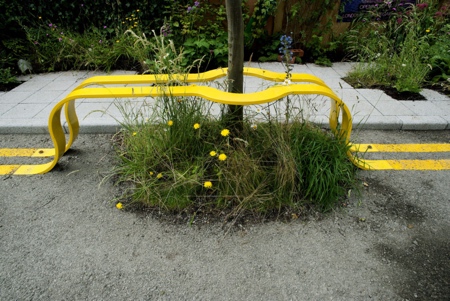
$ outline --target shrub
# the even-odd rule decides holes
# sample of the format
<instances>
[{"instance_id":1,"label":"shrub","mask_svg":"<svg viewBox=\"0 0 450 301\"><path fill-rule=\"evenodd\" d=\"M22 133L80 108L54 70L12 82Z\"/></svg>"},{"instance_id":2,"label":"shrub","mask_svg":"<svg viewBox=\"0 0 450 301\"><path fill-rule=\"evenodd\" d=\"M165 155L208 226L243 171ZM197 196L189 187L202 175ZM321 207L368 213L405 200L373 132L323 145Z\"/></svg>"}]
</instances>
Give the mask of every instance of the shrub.
<instances>
[{"instance_id":1,"label":"shrub","mask_svg":"<svg viewBox=\"0 0 450 301\"><path fill-rule=\"evenodd\" d=\"M437 49L445 48L447 35L442 38L442 33L448 18L447 13L437 9L437 4L431 1L427 3L422 3L415 6L411 5L406 7L391 7L391 13L387 20L383 21L380 12L387 10L382 6L380 11L372 11L354 24L354 28L348 33L348 49L361 64L357 66L355 71L349 74L349 80L354 84L359 84L365 86L382 85L396 88L400 92L419 92L423 86L433 68L440 68L441 58L435 55Z\"/></svg>"}]
</instances>

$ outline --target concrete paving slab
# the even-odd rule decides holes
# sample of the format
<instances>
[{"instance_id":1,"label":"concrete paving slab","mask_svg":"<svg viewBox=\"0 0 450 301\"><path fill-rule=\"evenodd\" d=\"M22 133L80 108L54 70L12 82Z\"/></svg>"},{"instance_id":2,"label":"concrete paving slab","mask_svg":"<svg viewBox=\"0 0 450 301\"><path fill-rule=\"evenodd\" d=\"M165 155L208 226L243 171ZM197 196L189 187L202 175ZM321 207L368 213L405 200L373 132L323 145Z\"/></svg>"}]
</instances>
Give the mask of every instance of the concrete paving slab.
<instances>
[{"instance_id":1,"label":"concrete paving slab","mask_svg":"<svg viewBox=\"0 0 450 301\"><path fill-rule=\"evenodd\" d=\"M441 116L448 115L448 113L437 106L432 102L430 101L400 101L398 102L402 104L417 115L420 116Z\"/></svg>"},{"instance_id":2,"label":"concrete paving slab","mask_svg":"<svg viewBox=\"0 0 450 301\"><path fill-rule=\"evenodd\" d=\"M50 103L55 104L65 97L62 95L64 91L55 91L43 89L44 90L35 91L37 92L33 93L33 97L29 97L20 102L22 104L35 104L37 103L48 104Z\"/></svg>"},{"instance_id":3,"label":"concrete paving slab","mask_svg":"<svg viewBox=\"0 0 450 301\"><path fill-rule=\"evenodd\" d=\"M14 103L1 103L0 101L0 118L4 118L6 116L1 116L4 115L10 110L17 105Z\"/></svg>"},{"instance_id":4,"label":"concrete paving slab","mask_svg":"<svg viewBox=\"0 0 450 301\"><path fill-rule=\"evenodd\" d=\"M5 94L0 97L0 104L4 104L9 103L14 104L18 104L20 103L34 94L37 91L29 91L23 92L13 91L9 91L9 92Z\"/></svg>"},{"instance_id":5,"label":"concrete paving slab","mask_svg":"<svg viewBox=\"0 0 450 301\"><path fill-rule=\"evenodd\" d=\"M377 89L355 89L358 93L364 96L372 105L376 105L379 101L396 101L395 99L388 95L384 93L384 91Z\"/></svg>"},{"instance_id":6,"label":"concrete paving slab","mask_svg":"<svg viewBox=\"0 0 450 301\"><path fill-rule=\"evenodd\" d=\"M439 108L443 113L444 114L439 116L448 116L450 111L450 100L448 101L432 100L431 103L435 106Z\"/></svg>"},{"instance_id":7,"label":"concrete paving slab","mask_svg":"<svg viewBox=\"0 0 450 301\"><path fill-rule=\"evenodd\" d=\"M396 116L401 115L412 116L417 115L416 113L411 110L401 102L400 102L393 99L391 100L380 100L372 105L383 115L386 116Z\"/></svg>"},{"instance_id":8,"label":"concrete paving slab","mask_svg":"<svg viewBox=\"0 0 450 301\"><path fill-rule=\"evenodd\" d=\"M350 85L340 78L329 78L323 77L325 78L322 78L327 85L332 89L334 90L343 89L353 89Z\"/></svg>"},{"instance_id":9,"label":"concrete paving slab","mask_svg":"<svg viewBox=\"0 0 450 301\"><path fill-rule=\"evenodd\" d=\"M439 101L450 101L450 97L447 96L436 91L428 89L424 89L419 93L422 95L428 100Z\"/></svg>"},{"instance_id":10,"label":"concrete paving slab","mask_svg":"<svg viewBox=\"0 0 450 301\"><path fill-rule=\"evenodd\" d=\"M77 80L58 80L60 79L53 81L46 85L44 89L47 91L65 91L72 87L75 84L73 83Z\"/></svg>"},{"instance_id":11,"label":"concrete paving slab","mask_svg":"<svg viewBox=\"0 0 450 301\"><path fill-rule=\"evenodd\" d=\"M13 92L35 92L45 88L51 81L39 80L36 80L32 81L27 81L18 86L12 90L10 91Z\"/></svg>"},{"instance_id":12,"label":"concrete paving slab","mask_svg":"<svg viewBox=\"0 0 450 301\"><path fill-rule=\"evenodd\" d=\"M356 63L350 62L338 62L333 64L331 68L335 70L340 76L344 77L354 68L355 64Z\"/></svg>"},{"instance_id":13,"label":"concrete paving slab","mask_svg":"<svg viewBox=\"0 0 450 301\"><path fill-rule=\"evenodd\" d=\"M43 109L43 105L34 103L35 104L18 104L16 105L5 113L2 115L7 118L21 119L30 120L34 117Z\"/></svg>"}]
</instances>

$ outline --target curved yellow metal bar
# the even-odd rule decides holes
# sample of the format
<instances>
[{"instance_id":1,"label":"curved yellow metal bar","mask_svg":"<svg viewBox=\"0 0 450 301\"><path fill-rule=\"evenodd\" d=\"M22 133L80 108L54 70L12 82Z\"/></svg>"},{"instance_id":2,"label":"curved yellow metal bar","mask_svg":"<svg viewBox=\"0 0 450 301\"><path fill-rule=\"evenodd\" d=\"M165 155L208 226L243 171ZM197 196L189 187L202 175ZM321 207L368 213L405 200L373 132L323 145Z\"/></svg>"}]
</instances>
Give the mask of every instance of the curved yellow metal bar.
<instances>
[{"instance_id":1,"label":"curved yellow metal bar","mask_svg":"<svg viewBox=\"0 0 450 301\"><path fill-rule=\"evenodd\" d=\"M245 94L239 94L224 92L214 88L201 86L131 87L87 88L74 90L69 94L54 107L50 113L48 125L51 138L54 145L54 157L52 161L44 164L34 165L23 165L5 166L4 170L10 168L9 172L18 175L23 175L40 174L48 172L55 166L66 150L68 150L77 137L79 132L79 125L75 109L75 100L81 98L124 98L147 97L159 97L168 95L175 96L193 96L200 97L215 102L230 105L250 105L266 103L283 98L285 96L295 94L315 94L327 96L331 99L330 127L333 131L341 136L348 142L350 137L352 124L350 112L346 106L330 88L313 84L304 84L300 85L277 85L260 92ZM67 143L63 128L61 124L61 115L63 107L64 109L66 118L69 125L69 139ZM338 129L338 120L340 112L342 112L342 124Z\"/></svg>"},{"instance_id":2,"label":"curved yellow metal bar","mask_svg":"<svg viewBox=\"0 0 450 301\"><path fill-rule=\"evenodd\" d=\"M198 82L208 82L227 76L228 68L221 68L201 73L186 74L186 75L178 74L170 75L164 74L124 75L117 75L95 76L84 80L75 90L83 88L92 85L108 85L131 84L163 84L173 82L193 83ZM245 67L243 70L244 75L257 77L263 79L275 82L284 82L286 78L286 74L257 68ZM319 78L310 74L292 74L290 81L294 83L304 82L309 83L314 83L326 87L326 84Z\"/></svg>"}]
</instances>

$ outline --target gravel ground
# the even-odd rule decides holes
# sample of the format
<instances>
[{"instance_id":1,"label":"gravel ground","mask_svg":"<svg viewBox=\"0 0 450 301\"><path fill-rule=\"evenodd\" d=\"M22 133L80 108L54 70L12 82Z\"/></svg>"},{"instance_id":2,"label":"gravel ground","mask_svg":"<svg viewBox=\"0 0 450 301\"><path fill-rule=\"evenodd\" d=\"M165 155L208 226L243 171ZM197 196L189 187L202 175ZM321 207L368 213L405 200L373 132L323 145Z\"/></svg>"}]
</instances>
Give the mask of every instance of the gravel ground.
<instances>
[{"instance_id":1,"label":"gravel ground","mask_svg":"<svg viewBox=\"0 0 450 301\"><path fill-rule=\"evenodd\" d=\"M0 300L450 300L450 189L449 185L450 171L360 171L361 194L352 193L347 206L325 215L301 217L288 223L277 221L260 224L236 226L230 232L217 223L197 225L173 224L148 215L116 210L113 201L121 189L102 179L113 166L111 135L81 135L56 168L48 174L35 176L0 176ZM450 142L450 131L440 132L361 132L356 134L358 141L378 143L403 142ZM51 147L47 136L32 135L0 136L0 147Z\"/></svg>"}]
</instances>

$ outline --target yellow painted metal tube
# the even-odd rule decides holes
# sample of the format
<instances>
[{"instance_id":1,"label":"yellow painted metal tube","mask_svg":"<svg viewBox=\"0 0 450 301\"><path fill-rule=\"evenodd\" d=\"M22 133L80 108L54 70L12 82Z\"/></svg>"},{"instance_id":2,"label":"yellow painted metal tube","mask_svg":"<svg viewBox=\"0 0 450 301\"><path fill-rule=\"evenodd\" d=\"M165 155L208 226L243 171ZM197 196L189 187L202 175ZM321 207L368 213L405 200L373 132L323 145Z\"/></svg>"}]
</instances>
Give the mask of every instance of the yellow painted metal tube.
<instances>
[{"instance_id":1,"label":"yellow painted metal tube","mask_svg":"<svg viewBox=\"0 0 450 301\"><path fill-rule=\"evenodd\" d=\"M327 96L331 99L331 108L329 120L331 129L348 142L350 137L352 127L351 116L347 107L331 89L321 80L313 75L303 74L293 74L290 82L307 82L311 84L300 84L278 85L259 92L244 94L237 94L225 92L210 87L193 85L187 86L154 86L118 87L85 88L86 86L96 84L100 85L123 84L138 84L161 83L170 79L166 76L153 75L93 77L85 81L56 105L52 110L49 117L48 126L54 149L46 149L40 156L54 156L52 161L44 164L32 165L0 165L0 174L28 175L46 173L52 169L77 138L79 131L79 123L75 108L75 99L86 98L127 98L172 96L176 97L193 96L228 105L247 105L262 104L274 101L293 94L315 94ZM199 74L189 75L185 77L180 75L178 79L188 82L210 81L226 75L226 69L219 69ZM251 68L245 68L243 73L278 82L284 82L286 74ZM63 107L69 130L69 139L66 144L65 134L61 122L61 115ZM339 118L342 114L342 122L338 128ZM28 156L30 152L22 152Z\"/></svg>"},{"instance_id":2,"label":"yellow painted metal tube","mask_svg":"<svg viewBox=\"0 0 450 301\"><path fill-rule=\"evenodd\" d=\"M201 73L183 75L177 74L172 75L162 74L158 74L154 75L150 74L138 75L117 75L95 76L87 79L80 84L75 90L83 88L92 85L108 85L131 84L164 84L170 82L181 82L186 83L207 82L227 76L228 68L221 68ZM286 74L255 68L247 67L243 69L244 75L257 77L263 79L275 82L284 82L286 78ZM326 87L326 84L319 78L310 74L292 74L290 81L294 83L304 82L317 84Z\"/></svg>"},{"instance_id":3,"label":"yellow painted metal tube","mask_svg":"<svg viewBox=\"0 0 450 301\"><path fill-rule=\"evenodd\" d=\"M191 86L185 86L123 87L86 88L75 90L66 97L64 103L71 101L78 98L123 98L154 97L171 96L175 97L192 96L198 97L222 104L233 105L249 105L262 104L274 101L293 94L315 94L327 96L331 99L330 124L331 129L336 132L338 127L339 116L342 108L342 123L339 132L345 139L348 143L350 136L352 127L350 110L331 89L325 86L321 86L314 84L292 84L290 85L279 85L270 87L263 91L251 93L241 94L224 92L211 87L190 85ZM67 113L76 116L74 107ZM78 130L78 123L72 127ZM69 141L68 145L75 139L71 137Z\"/></svg>"},{"instance_id":4,"label":"yellow painted metal tube","mask_svg":"<svg viewBox=\"0 0 450 301\"><path fill-rule=\"evenodd\" d=\"M330 125L333 131L338 131L337 126L338 112L341 107L343 114L343 121L339 130L339 134L348 141L351 131L351 116L349 110L331 89L321 86L313 84L304 84L300 85L280 85L271 87L264 91L246 94L237 94L224 92L210 87L187 86L163 87L121 87L99 88L87 88L74 90L56 105L51 112L49 118L49 129L50 135L55 147L54 156L53 160L45 164L35 165L21 165L13 174L31 174L46 173L52 169L77 137L79 130L79 126L74 103L76 99L83 98L119 98L152 97L159 97L167 95L176 96L197 96L215 102L225 104L244 105L261 104L270 102L291 94L317 94L327 96L331 98L332 105L337 109L330 113ZM65 113L69 126L69 140L66 146L65 136L61 123L61 112L63 107L65 107Z\"/></svg>"}]
</instances>

